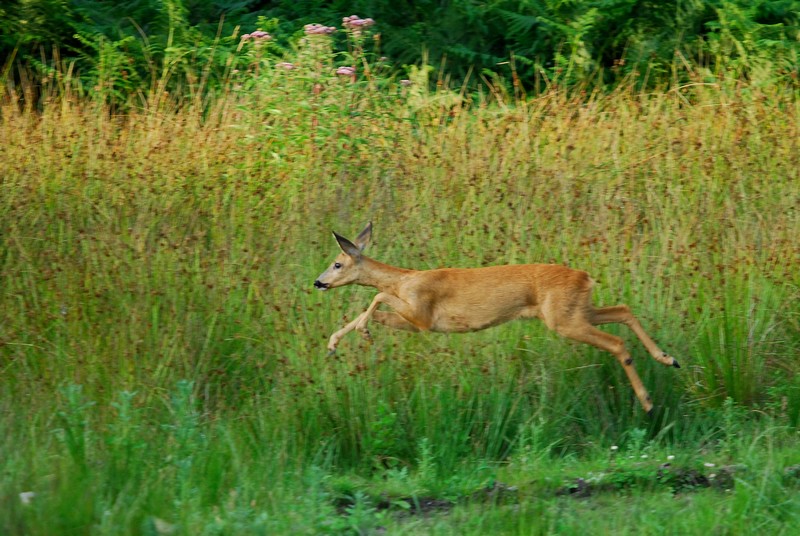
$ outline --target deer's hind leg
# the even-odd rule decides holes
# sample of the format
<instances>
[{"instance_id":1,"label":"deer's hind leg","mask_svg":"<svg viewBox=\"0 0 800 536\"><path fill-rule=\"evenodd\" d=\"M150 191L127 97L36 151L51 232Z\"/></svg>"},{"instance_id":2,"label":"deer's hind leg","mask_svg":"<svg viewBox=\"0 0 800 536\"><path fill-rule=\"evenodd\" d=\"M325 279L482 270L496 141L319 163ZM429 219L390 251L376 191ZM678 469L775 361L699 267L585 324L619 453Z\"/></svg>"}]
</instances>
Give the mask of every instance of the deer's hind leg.
<instances>
[{"instance_id":1,"label":"deer's hind leg","mask_svg":"<svg viewBox=\"0 0 800 536\"><path fill-rule=\"evenodd\" d=\"M602 331L596 328L588 321L575 319L571 322L556 327L556 331L563 336L581 342L586 343L608 352L615 356L622 366L629 380L636 395L645 411L649 413L652 409L653 405L650 397L633 365L633 362L622 339L614 335Z\"/></svg>"},{"instance_id":2,"label":"deer's hind leg","mask_svg":"<svg viewBox=\"0 0 800 536\"><path fill-rule=\"evenodd\" d=\"M630 308L626 305L611 306L591 309L588 315L590 323L594 325L598 325L612 323L621 323L627 325L637 336L654 359L666 366L672 366L676 368L680 368L678 361L673 357L662 351L644 330L638 320L632 313Z\"/></svg>"}]
</instances>

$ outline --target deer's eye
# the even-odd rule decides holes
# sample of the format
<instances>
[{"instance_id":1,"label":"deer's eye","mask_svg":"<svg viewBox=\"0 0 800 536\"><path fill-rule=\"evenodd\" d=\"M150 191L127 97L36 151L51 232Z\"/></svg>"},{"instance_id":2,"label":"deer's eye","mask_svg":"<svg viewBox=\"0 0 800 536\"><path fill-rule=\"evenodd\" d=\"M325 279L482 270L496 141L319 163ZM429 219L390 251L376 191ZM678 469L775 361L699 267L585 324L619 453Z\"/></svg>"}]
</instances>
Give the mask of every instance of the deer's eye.
<instances>
[{"instance_id":1,"label":"deer's eye","mask_svg":"<svg viewBox=\"0 0 800 536\"><path fill-rule=\"evenodd\" d=\"M334 263L334 268L336 269L340 269L342 266L342 264L338 262Z\"/></svg>"}]
</instances>

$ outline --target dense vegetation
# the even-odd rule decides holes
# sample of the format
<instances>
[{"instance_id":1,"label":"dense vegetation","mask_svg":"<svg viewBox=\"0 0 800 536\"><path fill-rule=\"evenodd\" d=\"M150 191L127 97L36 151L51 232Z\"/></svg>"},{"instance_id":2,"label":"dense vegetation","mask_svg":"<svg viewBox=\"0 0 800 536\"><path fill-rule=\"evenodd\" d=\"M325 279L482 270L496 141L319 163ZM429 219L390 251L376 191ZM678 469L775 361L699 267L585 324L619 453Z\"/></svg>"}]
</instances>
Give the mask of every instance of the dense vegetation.
<instances>
[{"instance_id":1,"label":"dense vegetation","mask_svg":"<svg viewBox=\"0 0 800 536\"><path fill-rule=\"evenodd\" d=\"M711 533L794 534L800 527L800 308L800 129L800 103L792 41L746 56L723 53L710 63L679 56L663 63L664 77L641 73L606 86L572 79L552 63L536 95L488 76L472 89L447 84L447 72L420 63L399 74L373 49L382 20L330 34L309 29L284 46L279 36L285 22L262 20L214 41L181 4L165 2L175 20L132 37L69 41L59 28L37 42L58 44L37 60L20 40L6 66L0 110L0 432L0 534L383 534ZM329 230L351 236L371 219L376 233L368 254L391 264L416 268L555 261L588 270L597 281L598 304L629 303L650 334L685 367L679 370L658 366L624 325L603 327L625 338L657 409L644 416L622 370L610 355L559 338L535 322L516 322L468 335L414 334L373 327L373 344L350 334L333 358L324 349L329 334L365 308L375 292L359 287L316 293L311 284L338 251ZM58 4L63 20L86 22L96 3L19 2L19 10ZM89 43L103 44L74 64L59 59ZM573 50L566 65L578 65L583 55ZM4 21L21 19L5 6ZM207 48L189 44L192 31Z\"/></svg>"},{"instance_id":2,"label":"dense vegetation","mask_svg":"<svg viewBox=\"0 0 800 536\"><path fill-rule=\"evenodd\" d=\"M231 71L231 53L237 48L240 36L258 27L275 35L266 52L279 60L296 48L305 24L337 25L352 12L377 20L368 50L383 57L397 71L430 58L458 82L474 86L484 79L515 86L516 90L541 91L550 79L569 83L614 84L633 74L638 84L653 85L672 75L676 57L717 70L721 62L737 76L749 76L751 72L769 70L773 78L798 81L797 41L800 34L800 10L795 0L594 0L590 1L540 0L476 2L471 0L399 2L395 0L318 1L198 0L129 0L118 2L94 0L9 0L0 5L0 60L6 57L5 76L17 81L26 74L16 71L19 64L36 72L34 79L69 72L82 81L85 88L103 87L110 99L123 102L128 94L146 90L159 80L184 93L196 90L198 82L215 90L224 85ZM340 31L336 39L342 44L346 39Z\"/></svg>"}]
</instances>

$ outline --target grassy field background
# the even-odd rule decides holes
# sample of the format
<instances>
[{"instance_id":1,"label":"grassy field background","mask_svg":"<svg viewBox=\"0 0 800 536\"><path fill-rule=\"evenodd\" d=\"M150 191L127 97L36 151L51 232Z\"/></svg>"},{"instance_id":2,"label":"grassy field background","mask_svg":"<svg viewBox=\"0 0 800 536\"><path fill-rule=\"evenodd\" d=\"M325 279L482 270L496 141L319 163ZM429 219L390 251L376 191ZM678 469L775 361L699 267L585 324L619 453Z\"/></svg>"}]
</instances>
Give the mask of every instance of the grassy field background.
<instances>
[{"instance_id":1,"label":"grassy field background","mask_svg":"<svg viewBox=\"0 0 800 536\"><path fill-rule=\"evenodd\" d=\"M339 76L311 50L299 50L294 70L256 61L248 72L231 73L227 92L179 102L158 88L131 97L132 111L120 116L60 76L29 88L8 86L0 113L0 532L7 534L256 534L721 533L792 534L800 525L800 376L800 245L800 145L798 93L792 85L676 65L675 84L647 94L624 85L609 93L568 91L554 81L543 94L522 101L495 90L473 97L443 88L429 92L424 68L408 86L377 75ZM362 287L315 293L311 284L338 251L330 230L352 237L371 219L376 231L368 256L412 269L553 261L589 271L597 281L597 303L628 303L652 337L684 366L679 371L657 365L625 327L603 328L624 337L656 405L653 416L644 416L621 369L611 355L558 338L537 322L515 322L483 332L461 335L396 333L375 326L371 345L350 334L335 357L326 357L326 338L367 306L375 292ZM40 91L37 107L19 99L27 91Z\"/></svg>"}]
</instances>

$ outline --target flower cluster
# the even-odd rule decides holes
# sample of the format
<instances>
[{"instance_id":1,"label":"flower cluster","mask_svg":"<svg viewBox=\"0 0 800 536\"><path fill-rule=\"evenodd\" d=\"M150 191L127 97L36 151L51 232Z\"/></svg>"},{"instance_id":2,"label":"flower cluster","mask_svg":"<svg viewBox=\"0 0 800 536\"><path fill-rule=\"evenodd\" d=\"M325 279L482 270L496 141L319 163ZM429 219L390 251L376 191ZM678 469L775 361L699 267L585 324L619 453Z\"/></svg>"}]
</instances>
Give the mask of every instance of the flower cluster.
<instances>
[{"instance_id":1,"label":"flower cluster","mask_svg":"<svg viewBox=\"0 0 800 536\"><path fill-rule=\"evenodd\" d=\"M371 18L367 18L363 19L356 15L342 18L342 24L345 29L349 31L351 36L360 37L363 30L374 25L375 21ZM304 32L306 36L323 36L330 35L336 32L337 28L317 23L313 23L304 25ZM251 40L258 44L264 41L272 40L272 36L268 33L259 29L251 33L242 35L241 40L243 42ZM350 77L355 81L356 71L356 67L352 66L341 66L336 69L335 74L344 77ZM297 69L298 66L289 62L284 61L273 64L276 69L289 71ZM312 44L314 47L325 44L326 40L316 41L312 39L304 42ZM400 83L405 86L412 84L407 80L404 80ZM384 57L379 60L383 62L388 59Z\"/></svg>"},{"instance_id":2,"label":"flower cluster","mask_svg":"<svg viewBox=\"0 0 800 536\"><path fill-rule=\"evenodd\" d=\"M249 34L242 35L241 40L243 41L252 40L257 41L262 41L271 40L272 36L268 33L261 30L257 30Z\"/></svg>"},{"instance_id":3,"label":"flower cluster","mask_svg":"<svg viewBox=\"0 0 800 536\"><path fill-rule=\"evenodd\" d=\"M348 17L344 17L342 21L342 25L346 28L352 30L359 30L367 28L374 25L375 21L371 18L362 19L356 15L352 15Z\"/></svg>"},{"instance_id":4,"label":"flower cluster","mask_svg":"<svg viewBox=\"0 0 800 536\"><path fill-rule=\"evenodd\" d=\"M326 26L316 23L312 24L308 24L304 26L304 31L306 35L329 35L335 32L337 28L329 26Z\"/></svg>"}]
</instances>

